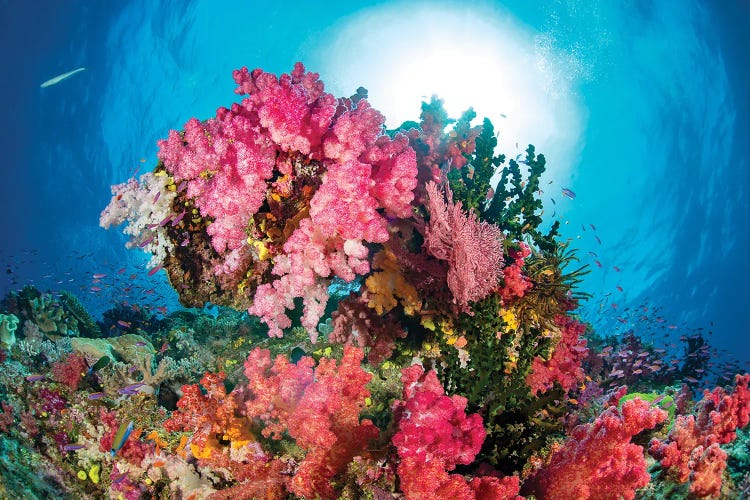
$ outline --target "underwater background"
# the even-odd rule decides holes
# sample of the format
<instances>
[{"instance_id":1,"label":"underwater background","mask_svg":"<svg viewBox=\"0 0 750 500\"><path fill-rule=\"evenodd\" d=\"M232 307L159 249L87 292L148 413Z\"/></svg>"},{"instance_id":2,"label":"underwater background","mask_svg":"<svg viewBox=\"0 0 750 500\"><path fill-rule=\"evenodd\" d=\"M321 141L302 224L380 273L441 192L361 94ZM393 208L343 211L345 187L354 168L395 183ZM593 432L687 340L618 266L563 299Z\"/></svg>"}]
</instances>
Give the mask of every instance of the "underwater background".
<instances>
[{"instance_id":1,"label":"underwater background","mask_svg":"<svg viewBox=\"0 0 750 500\"><path fill-rule=\"evenodd\" d=\"M276 2L194 0L111 2L0 2L3 119L0 228L0 298L31 285L41 292L71 292L94 319L114 330L135 320L104 313L124 304L150 310L154 324L183 309L164 272L150 272L148 253L124 247L129 238L118 230L100 228L99 217L113 195L110 186L152 170L157 162L157 142L192 118L209 119L219 107L238 101L231 72L244 66L275 74L290 73L298 60L318 74L333 96L350 96L365 86L370 104L385 115L388 129L420 119L420 103L437 94L454 119L470 106L494 123L499 151L519 160L530 143L547 158L547 169L541 179L542 229L560 220L560 235L588 270L575 288L590 295L575 313L600 336L623 340L633 332L650 350L677 359L694 337L710 346L713 363L689 386L698 400L702 390L732 383L734 374L750 371L750 293L750 235L746 229L750 213L750 68L747 64L749 2L566 1L442 2ZM85 70L44 88L45 81L82 66ZM34 496L54 498L54 489L37 488ZM216 307L192 312L217 318ZM99 494L91 484L86 495Z\"/></svg>"}]
</instances>

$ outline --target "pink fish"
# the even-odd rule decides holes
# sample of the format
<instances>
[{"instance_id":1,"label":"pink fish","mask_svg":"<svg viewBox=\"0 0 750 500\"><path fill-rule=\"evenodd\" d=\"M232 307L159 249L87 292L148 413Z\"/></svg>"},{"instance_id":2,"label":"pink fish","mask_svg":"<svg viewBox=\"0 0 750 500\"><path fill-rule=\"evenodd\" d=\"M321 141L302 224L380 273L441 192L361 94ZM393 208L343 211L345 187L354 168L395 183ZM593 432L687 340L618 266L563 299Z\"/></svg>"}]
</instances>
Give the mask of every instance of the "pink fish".
<instances>
[{"instance_id":1,"label":"pink fish","mask_svg":"<svg viewBox=\"0 0 750 500\"><path fill-rule=\"evenodd\" d=\"M107 274L93 274L92 278L96 280L102 279L103 278L107 276Z\"/></svg>"},{"instance_id":2,"label":"pink fish","mask_svg":"<svg viewBox=\"0 0 750 500\"><path fill-rule=\"evenodd\" d=\"M161 192L157 192L153 199L152 203L156 203L158 200L160 196Z\"/></svg>"},{"instance_id":3,"label":"pink fish","mask_svg":"<svg viewBox=\"0 0 750 500\"><path fill-rule=\"evenodd\" d=\"M92 286L91 288L90 286L90 291L95 292L99 292L103 289L97 286Z\"/></svg>"},{"instance_id":4,"label":"pink fish","mask_svg":"<svg viewBox=\"0 0 750 500\"><path fill-rule=\"evenodd\" d=\"M117 272L117 274L124 274L126 270L126 268L122 267L124 268L119 269Z\"/></svg>"},{"instance_id":5,"label":"pink fish","mask_svg":"<svg viewBox=\"0 0 750 500\"><path fill-rule=\"evenodd\" d=\"M616 272L620 272L622 270L619 267L615 266L613 266L613 268Z\"/></svg>"},{"instance_id":6,"label":"pink fish","mask_svg":"<svg viewBox=\"0 0 750 500\"><path fill-rule=\"evenodd\" d=\"M595 260L595 264L600 268L602 268L602 264L598 261L600 260Z\"/></svg>"},{"instance_id":7,"label":"pink fish","mask_svg":"<svg viewBox=\"0 0 750 500\"><path fill-rule=\"evenodd\" d=\"M491 186L487 191L486 196L486 200L491 200L494 196L495 191L494 190Z\"/></svg>"},{"instance_id":8,"label":"pink fish","mask_svg":"<svg viewBox=\"0 0 750 500\"><path fill-rule=\"evenodd\" d=\"M148 276L152 276L157 273L157 272L163 268L163 264L159 264L148 272Z\"/></svg>"},{"instance_id":9,"label":"pink fish","mask_svg":"<svg viewBox=\"0 0 750 500\"><path fill-rule=\"evenodd\" d=\"M126 328L129 328L131 325L131 323L123 320L119 320L118 319L117 324Z\"/></svg>"},{"instance_id":10,"label":"pink fish","mask_svg":"<svg viewBox=\"0 0 750 500\"><path fill-rule=\"evenodd\" d=\"M616 288L619 292L623 292L624 290L621 286L617 285L619 286L616 286Z\"/></svg>"}]
</instances>

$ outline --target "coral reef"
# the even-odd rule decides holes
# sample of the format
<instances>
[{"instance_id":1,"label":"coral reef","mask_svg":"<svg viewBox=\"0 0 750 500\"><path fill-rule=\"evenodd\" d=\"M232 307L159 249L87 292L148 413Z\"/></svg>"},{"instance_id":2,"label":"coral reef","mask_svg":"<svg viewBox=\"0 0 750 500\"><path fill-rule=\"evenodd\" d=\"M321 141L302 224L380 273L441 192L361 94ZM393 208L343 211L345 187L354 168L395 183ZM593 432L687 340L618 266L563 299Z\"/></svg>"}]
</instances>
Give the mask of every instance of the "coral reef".
<instances>
[{"instance_id":1,"label":"coral reef","mask_svg":"<svg viewBox=\"0 0 750 500\"><path fill-rule=\"evenodd\" d=\"M117 300L96 324L73 294L26 287L0 301L0 496L117 499L166 498L523 499L572 499L728 496L748 489L746 427L750 418L750 375L736 375L733 390L718 386L696 404L691 397L710 365L711 349L701 335L684 336L685 359L668 359L656 344L634 332L620 338L598 336L579 315L579 303L588 296L579 287L587 269L577 264L576 252L558 238L559 221L542 219L541 189L547 159L530 146L514 159L496 153L497 137L489 119L476 126L472 109L453 121L437 97L422 104L420 119L386 131L384 117L369 105L366 89L338 99L327 92L318 76L299 64L282 76L244 68L233 73L240 100L207 119L192 118L160 142L154 170L112 188L113 197L99 219L103 227L124 224L129 246L150 253L149 277L164 268L185 309L172 312Z\"/></svg>"}]
</instances>

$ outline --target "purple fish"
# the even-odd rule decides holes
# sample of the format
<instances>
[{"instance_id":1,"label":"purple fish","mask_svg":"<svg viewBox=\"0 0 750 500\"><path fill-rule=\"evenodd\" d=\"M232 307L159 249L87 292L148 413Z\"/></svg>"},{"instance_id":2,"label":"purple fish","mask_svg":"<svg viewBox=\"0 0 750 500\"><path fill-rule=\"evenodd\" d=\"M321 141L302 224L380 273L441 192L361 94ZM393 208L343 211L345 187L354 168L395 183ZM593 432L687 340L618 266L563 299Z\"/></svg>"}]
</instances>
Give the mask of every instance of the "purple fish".
<instances>
[{"instance_id":1,"label":"purple fish","mask_svg":"<svg viewBox=\"0 0 750 500\"><path fill-rule=\"evenodd\" d=\"M33 382L40 381L45 379L44 375L37 374L33 374L25 377L26 381Z\"/></svg>"},{"instance_id":2,"label":"purple fish","mask_svg":"<svg viewBox=\"0 0 750 500\"><path fill-rule=\"evenodd\" d=\"M177 225L184 217L186 213L184 210L176 217L175 217L171 224L173 227Z\"/></svg>"},{"instance_id":3,"label":"purple fish","mask_svg":"<svg viewBox=\"0 0 750 500\"><path fill-rule=\"evenodd\" d=\"M576 193L571 190L567 188L562 188L562 194L572 200L576 198Z\"/></svg>"},{"instance_id":4,"label":"purple fish","mask_svg":"<svg viewBox=\"0 0 750 500\"><path fill-rule=\"evenodd\" d=\"M97 392L89 394L88 399L91 400L97 400L102 398L105 397L106 394L103 392Z\"/></svg>"},{"instance_id":5,"label":"purple fish","mask_svg":"<svg viewBox=\"0 0 750 500\"><path fill-rule=\"evenodd\" d=\"M75 451L77 450L86 448L86 446L85 445L77 444L68 444L63 447L64 452L65 451Z\"/></svg>"},{"instance_id":6,"label":"purple fish","mask_svg":"<svg viewBox=\"0 0 750 500\"><path fill-rule=\"evenodd\" d=\"M152 204L153 203L156 203L158 200L160 196L161 192L160 191L154 196Z\"/></svg>"},{"instance_id":7,"label":"purple fish","mask_svg":"<svg viewBox=\"0 0 750 500\"><path fill-rule=\"evenodd\" d=\"M140 248L143 248L154 240L155 236L151 236L151 237L145 240L138 244L139 249Z\"/></svg>"},{"instance_id":8,"label":"purple fish","mask_svg":"<svg viewBox=\"0 0 750 500\"><path fill-rule=\"evenodd\" d=\"M138 389L145 385L144 383L134 383L120 389L118 389L118 393L125 395L134 395L138 393Z\"/></svg>"}]
</instances>

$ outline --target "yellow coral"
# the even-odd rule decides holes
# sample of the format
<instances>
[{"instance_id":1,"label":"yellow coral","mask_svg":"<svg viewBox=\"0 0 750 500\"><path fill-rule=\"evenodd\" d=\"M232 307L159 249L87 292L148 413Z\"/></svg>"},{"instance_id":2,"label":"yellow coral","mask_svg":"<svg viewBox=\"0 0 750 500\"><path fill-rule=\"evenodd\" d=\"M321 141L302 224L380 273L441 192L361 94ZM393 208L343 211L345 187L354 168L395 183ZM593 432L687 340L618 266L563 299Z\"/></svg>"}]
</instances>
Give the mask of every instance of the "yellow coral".
<instances>
[{"instance_id":1,"label":"yellow coral","mask_svg":"<svg viewBox=\"0 0 750 500\"><path fill-rule=\"evenodd\" d=\"M505 331L509 333L517 330L519 326L518 320L512 310L508 309L501 309L500 314L506 326Z\"/></svg>"},{"instance_id":2,"label":"yellow coral","mask_svg":"<svg viewBox=\"0 0 750 500\"><path fill-rule=\"evenodd\" d=\"M395 255L389 249L383 249L375 255L373 261L373 269L382 269L382 271L374 273L368 277L365 283L367 288L371 295L368 306L376 310L379 315L389 312L400 302L404 308L404 312L408 315L412 315L422 307L415 287L408 283L399 270Z\"/></svg>"}]
</instances>

